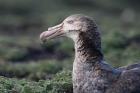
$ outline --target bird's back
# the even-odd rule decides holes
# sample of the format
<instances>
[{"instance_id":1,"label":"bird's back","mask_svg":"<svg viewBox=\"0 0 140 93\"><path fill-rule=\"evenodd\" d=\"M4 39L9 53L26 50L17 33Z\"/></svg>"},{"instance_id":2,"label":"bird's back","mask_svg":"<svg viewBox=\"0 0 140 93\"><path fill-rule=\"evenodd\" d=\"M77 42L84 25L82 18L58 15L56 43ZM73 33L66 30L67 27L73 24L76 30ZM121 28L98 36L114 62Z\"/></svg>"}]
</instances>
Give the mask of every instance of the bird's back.
<instances>
[{"instance_id":1,"label":"bird's back","mask_svg":"<svg viewBox=\"0 0 140 93\"><path fill-rule=\"evenodd\" d=\"M135 64L124 67L118 68L118 70L121 70L121 73L117 81L113 83L109 89L108 89L106 93L140 93L140 63Z\"/></svg>"},{"instance_id":2,"label":"bird's back","mask_svg":"<svg viewBox=\"0 0 140 93\"><path fill-rule=\"evenodd\" d=\"M131 70L136 68L140 68L140 62L138 63L133 64L126 66L117 68L117 69L122 71L125 70Z\"/></svg>"}]
</instances>

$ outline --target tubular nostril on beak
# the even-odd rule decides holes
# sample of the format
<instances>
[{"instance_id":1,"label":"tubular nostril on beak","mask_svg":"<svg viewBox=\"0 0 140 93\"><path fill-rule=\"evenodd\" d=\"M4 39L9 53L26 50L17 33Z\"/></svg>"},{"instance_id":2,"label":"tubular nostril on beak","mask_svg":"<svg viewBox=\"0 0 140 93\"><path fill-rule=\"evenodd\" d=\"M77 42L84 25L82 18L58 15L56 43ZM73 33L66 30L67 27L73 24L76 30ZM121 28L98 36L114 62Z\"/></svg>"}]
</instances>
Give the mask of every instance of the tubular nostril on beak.
<instances>
[{"instance_id":1,"label":"tubular nostril on beak","mask_svg":"<svg viewBox=\"0 0 140 93\"><path fill-rule=\"evenodd\" d=\"M58 25L53 27L48 28L48 32L49 31L57 29L55 30L60 29L61 29L63 25L63 23L62 23Z\"/></svg>"}]
</instances>

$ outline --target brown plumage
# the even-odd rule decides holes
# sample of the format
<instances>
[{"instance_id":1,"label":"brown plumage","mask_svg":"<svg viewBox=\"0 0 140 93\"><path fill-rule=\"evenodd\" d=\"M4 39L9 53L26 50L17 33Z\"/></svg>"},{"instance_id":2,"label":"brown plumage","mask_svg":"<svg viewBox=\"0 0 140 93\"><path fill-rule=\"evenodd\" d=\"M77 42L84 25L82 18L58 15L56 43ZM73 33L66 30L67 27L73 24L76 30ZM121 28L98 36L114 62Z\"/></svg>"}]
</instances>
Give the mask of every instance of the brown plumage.
<instances>
[{"instance_id":1,"label":"brown plumage","mask_svg":"<svg viewBox=\"0 0 140 93\"><path fill-rule=\"evenodd\" d=\"M65 36L70 38L74 41L75 45L75 59L73 65L73 87L74 93L140 93L140 64L136 64L126 67L118 68L116 69L111 66L104 61L104 59L101 48L101 42L100 33L96 24L92 18L82 15L77 14L69 17L64 20L61 24L54 27L49 28L48 31L43 32L40 36L41 40L45 41L52 38L60 36Z\"/></svg>"}]
</instances>

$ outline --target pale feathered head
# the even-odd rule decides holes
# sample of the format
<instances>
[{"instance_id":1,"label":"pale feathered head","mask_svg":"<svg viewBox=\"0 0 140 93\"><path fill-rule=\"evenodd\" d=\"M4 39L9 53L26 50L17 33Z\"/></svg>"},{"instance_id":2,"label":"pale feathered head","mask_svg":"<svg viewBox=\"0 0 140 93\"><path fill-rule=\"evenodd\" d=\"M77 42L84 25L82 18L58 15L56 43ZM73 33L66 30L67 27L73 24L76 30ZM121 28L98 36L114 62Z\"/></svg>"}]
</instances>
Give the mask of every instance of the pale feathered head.
<instances>
[{"instance_id":1,"label":"pale feathered head","mask_svg":"<svg viewBox=\"0 0 140 93\"><path fill-rule=\"evenodd\" d=\"M40 38L43 42L49 39L55 38L57 37L64 36L72 38L73 40L77 38L78 37L80 33L89 33L89 36L91 32L88 32L92 30L92 31L96 31L96 25L92 19L93 18L88 17L84 15L78 14L74 14L76 15L72 15L68 17L60 24L56 26L48 28L48 31L45 31L41 33Z\"/></svg>"}]
</instances>

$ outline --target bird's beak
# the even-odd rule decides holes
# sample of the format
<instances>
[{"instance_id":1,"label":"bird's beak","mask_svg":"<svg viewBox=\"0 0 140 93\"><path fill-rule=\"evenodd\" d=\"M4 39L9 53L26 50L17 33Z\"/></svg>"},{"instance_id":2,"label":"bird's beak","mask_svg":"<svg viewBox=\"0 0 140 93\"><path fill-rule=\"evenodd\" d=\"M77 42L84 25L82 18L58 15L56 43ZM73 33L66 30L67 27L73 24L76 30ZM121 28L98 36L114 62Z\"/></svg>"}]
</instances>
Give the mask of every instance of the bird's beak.
<instances>
[{"instance_id":1,"label":"bird's beak","mask_svg":"<svg viewBox=\"0 0 140 93\"><path fill-rule=\"evenodd\" d=\"M63 23L62 23L58 25L53 27L48 28L48 31L45 31L40 34L40 38L42 42L46 42L45 41L59 36L62 36L64 33L62 29L63 25Z\"/></svg>"}]
</instances>

